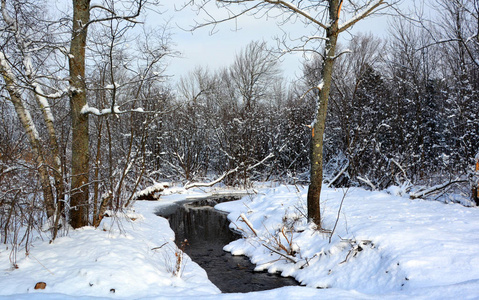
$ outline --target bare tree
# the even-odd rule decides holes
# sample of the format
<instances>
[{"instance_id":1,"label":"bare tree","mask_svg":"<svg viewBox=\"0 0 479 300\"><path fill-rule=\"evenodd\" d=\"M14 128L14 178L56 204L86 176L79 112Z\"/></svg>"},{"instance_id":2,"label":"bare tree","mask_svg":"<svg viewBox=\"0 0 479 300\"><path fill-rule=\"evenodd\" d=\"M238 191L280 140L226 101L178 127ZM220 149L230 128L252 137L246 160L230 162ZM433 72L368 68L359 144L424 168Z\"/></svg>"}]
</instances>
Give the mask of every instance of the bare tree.
<instances>
[{"instance_id":1,"label":"bare tree","mask_svg":"<svg viewBox=\"0 0 479 300\"><path fill-rule=\"evenodd\" d=\"M231 110L230 118L224 120L223 127L224 131L220 143L224 152L228 154L228 165L232 168L241 167L238 175L244 185L248 185L249 174L248 169L270 154L269 139L264 130L268 123L266 117L268 113L268 105L272 98L275 86L282 81L279 72L279 62L272 55L265 42L252 41L235 57L233 64L229 69L229 77L236 91L236 98L229 99L238 110Z\"/></svg>"},{"instance_id":2,"label":"bare tree","mask_svg":"<svg viewBox=\"0 0 479 300\"><path fill-rule=\"evenodd\" d=\"M231 77L235 84L242 98L243 109L247 114L251 112L261 99L264 99L266 94L274 88L273 82L275 82L279 75L278 60L271 55L271 51L268 50L266 42L261 42L255 41L248 44L245 49L240 52L236 57L230 71Z\"/></svg>"},{"instance_id":3,"label":"bare tree","mask_svg":"<svg viewBox=\"0 0 479 300\"><path fill-rule=\"evenodd\" d=\"M171 120L168 125L168 136L166 161L179 174L188 182L196 180L200 177L204 177L207 174L211 157L212 134L207 125L210 115L210 111L214 109L211 104L211 94L215 88L216 78L210 75L208 71L199 67L185 77L182 77L178 85L180 96L176 105L178 108L175 113L170 116Z\"/></svg>"},{"instance_id":4,"label":"bare tree","mask_svg":"<svg viewBox=\"0 0 479 300\"><path fill-rule=\"evenodd\" d=\"M27 1L8 6L6 0L1 1L3 27L1 31L4 41L0 50L0 69L10 101L13 105L17 115L27 135L36 164L41 184L47 217L51 218L54 238L56 235L61 212L63 207L65 191L61 160L56 130L54 124L55 120L53 115L52 100L59 98L64 94L55 78L56 72L62 71L62 65L53 66L49 65L52 59L57 58L61 53L61 44L53 38L52 30L59 27L62 23L49 20L39 14L46 9L41 3ZM41 135L41 127L46 126L46 134L50 151L45 151ZM35 117L30 108L32 104L41 112L40 123L36 122ZM50 176L54 177L54 184L50 184ZM30 102L30 98L35 98L35 104Z\"/></svg>"},{"instance_id":5,"label":"bare tree","mask_svg":"<svg viewBox=\"0 0 479 300\"><path fill-rule=\"evenodd\" d=\"M321 228L320 197L323 173L323 138L325 130L328 103L331 87L334 62L342 53L335 53L339 34L347 30L359 21L378 11L392 4L382 0L371 0L349 1L340 0L306 1L260 0L256 1L242 0L228 1L219 0L214 2L221 8L228 12L228 16L222 19L212 19L206 23L200 24L196 27L212 25L239 17L246 14L251 14L257 16L268 16L278 20L280 24L285 24L292 20L300 20L319 34L312 36L304 35L302 45L293 49L306 51L313 42L324 41L323 54L323 64L321 70L321 81L311 88L319 90L318 106L312 126L310 186L308 192L308 218ZM188 1L201 10L206 10L209 0L199 1ZM232 6L238 6L240 11L236 10Z\"/></svg>"},{"instance_id":6,"label":"bare tree","mask_svg":"<svg viewBox=\"0 0 479 300\"><path fill-rule=\"evenodd\" d=\"M379 132L387 131L388 125L383 123L385 119L387 97L383 97L380 93L385 94L387 89L380 75L377 71L384 56L384 47L380 40L371 35L357 34L345 47L351 51L349 55L344 55L337 59L333 76L333 84L330 97L329 114L327 125L330 129L325 138L324 155L323 159L327 162L325 168L325 176L329 177L329 185L354 184L359 175L367 177L369 171L374 169L371 165L370 158L374 155L378 155L379 148L381 141ZM316 60L305 66L305 75L307 80L311 82L321 67L321 58L316 56ZM374 165L380 168L380 163Z\"/></svg>"},{"instance_id":7,"label":"bare tree","mask_svg":"<svg viewBox=\"0 0 479 300\"><path fill-rule=\"evenodd\" d=\"M145 37L134 42L137 59L134 63L124 61L129 55L119 55L117 41L137 23L136 19L149 2L157 5L156 1L136 0L113 1L105 0L93 5L87 0L73 0L72 18L49 18L46 0L11 1L1 0L0 33L2 37L0 48L1 97L13 106L6 106L2 113L14 110L28 139L28 147L23 153L31 154L28 164L33 160L42 192L43 206L53 228L53 239L56 235L60 221L66 203L69 210L70 223L75 228L88 225L90 220L90 191L92 184L90 177L90 114L107 118L112 115L118 116L127 113L145 113L146 118L136 118L131 114L124 131L131 131L124 152L125 164L118 168L119 179L114 188L114 197L120 198L129 177L135 177L131 185L133 189L138 185L142 172L140 167L133 173L134 165L142 165L148 126L138 126L142 122L149 123L157 111L158 88L165 67L160 63L165 55L171 54L169 47L169 37L166 31L157 30L158 38ZM100 27L111 33L111 38L106 48L107 54L103 70L110 73L103 77L104 86L93 86L87 63L94 65L95 60L88 57L95 45L88 40L88 32L98 32ZM99 103L87 102L87 95L96 89L102 93L104 101ZM67 165L68 145L71 145L71 165ZM66 37L65 30L71 24L71 38ZM70 99L69 106L63 101L67 95ZM71 128L64 124L66 120L71 120ZM70 128L72 135L71 144L68 143ZM98 216L98 208L94 208L94 214ZM65 36L68 42L61 41ZM103 136L100 129L98 137ZM65 197L69 192L71 197Z\"/></svg>"},{"instance_id":8,"label":"bare tree","mask_svg":"<svg viewBox=\"0 0 479 300\"><path fill-rule=\"evenodd\" d=\"M479 146L477 135L479 128L478 120L479 116L477 109L470 109L479 105L479 17L479 1L454 0L450 1L436 0L437 7L440 17L435 27L437 28L433 34L435 42L441 42L440 55L445 75L455 83L449 85L448 92L447 107L454 123L452 140L457 148L455 152L458 157L457 162L463 162L456 165L463 170L474 162L474 157Z\"/></svg>"},{"instance_id":9,"label":"bare tree","mask_svg":"<svg viewBox=\"0 0 479 300\"><path fill-rule=\"evenodd\" d=\"M86 48L88 24L90 20L90 0L73 0L73 23L71 43L69 56L70 100L72 127L72 157L71 180L71 187L72 193L70 197L70 224L75 228L77 228L88 225L89 175L90 166L89 149L89 131L88 114L82 113L82 109L87 105L85 74L85 63L86 59L85 52Z\"/></svg>"},{"instance_id":10,"label":"bare tree","mask_svg":"<svg viewBox=\"0 0 479 300\"><path fill-rule=\"evenodd\" d=\"M89 150L89 115L94 114L100 116L126 113L121 108L121 104L117 98L117 83L113 81L107 88L112 90L109 107L103 110L87 105L87 80L85 71L86 63L86 54L88 30L93 24L108 24L113 34L113 41L131 26L119 24L123 21L134 24L138 23L137 19L150 1L157 5L156 1L140 0L130 0L120 1L104 0L99 4L91 5L89 0L73 0L73 25L69 56L70 100L72 127L72 161L71 175L70 222L74 229L88 224L90 159ZM112 71L110 79L114 80L114 75ZM142 112L142 108L132 110ZM154 59L162 58L161 54ZM115 45L114 41L111 45Z\"/></svg>"}]
</instances>

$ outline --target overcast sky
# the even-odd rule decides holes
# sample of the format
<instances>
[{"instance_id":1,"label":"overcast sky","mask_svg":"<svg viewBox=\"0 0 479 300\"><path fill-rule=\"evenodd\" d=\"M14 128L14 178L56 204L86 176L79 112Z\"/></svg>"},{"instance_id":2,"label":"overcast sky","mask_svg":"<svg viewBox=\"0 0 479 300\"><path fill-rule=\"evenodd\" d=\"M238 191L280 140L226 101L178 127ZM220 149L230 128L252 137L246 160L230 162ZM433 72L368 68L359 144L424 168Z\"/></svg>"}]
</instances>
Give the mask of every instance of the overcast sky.
<instances>
[{"instance_id":1,"label":"overcast sky","mask_svg":"<svg viewBox=\"0 0 479 300\"><path fill-rule=\"evenodd\" d=\"M179 28L189 29L195 24L194 19L201 21L205 16L196 14L190 6L176 12L174 5L183 1L165 1L163 9L164 13L160 18L156 17L158 22L169 20L176 50L181 51L181 57L171 59L166 73L174 76L173 81L177 81L179 77L185 75L197 66L205 67L211 70L229 66L233 61L236 54L250 42L254 40L263 40L269 42L271 46L275 46L274 36L283 36L282 31L273 19L256 19L252 17L242 17L237 20L218 25L214 34L210 34L213 27L201 28L193 32L186 31ZM357 23L351 32L354 34L359 32L372 33L379 36L386 36L389 18L384 16L374 17L374 16ZM296 75L300 75L301 54L287 54L283 59L282 67L285 78L294 79ZM282 28L294 34L310 34L309 29L305 29L303 24L299 22L295 24L288 24ZM404 0L403 7L407 8L413 5L414 0ZM342 36L344 44L352 36L345 32ZM211 14L217 16L222 12L211 9ZM236 26L240 30L235 30Z\"/></svg>"}]
</instances>

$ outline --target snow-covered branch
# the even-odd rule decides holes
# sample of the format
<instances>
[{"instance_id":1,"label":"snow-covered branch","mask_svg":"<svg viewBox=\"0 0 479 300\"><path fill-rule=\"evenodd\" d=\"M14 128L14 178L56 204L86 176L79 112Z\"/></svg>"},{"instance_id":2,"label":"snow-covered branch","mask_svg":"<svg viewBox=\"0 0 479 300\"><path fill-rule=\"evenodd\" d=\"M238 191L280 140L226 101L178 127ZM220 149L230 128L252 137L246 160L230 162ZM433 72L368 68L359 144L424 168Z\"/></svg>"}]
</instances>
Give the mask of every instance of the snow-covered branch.
<instances>
[{"instance_id":1,"label":"snow-covered branch","mask_svg":"<svg viewBox=\"0 0 479 300\"><path fill-rule=\"evenodd\" d=\"M16 23L15 19L11 17L8 13L6 9L6 0L2 0L1 3L2 17L3 17L5 21L8 25L9 26L15 27Z\"/></svg>"},{"instance_id":2,"label":"snow-covered branch","mask_svg":"<svg viewBox=\"0 0 479 300\"><path fill-rule=\"evenodd\" d=\"M215 180L207 183L199 183L201 182L193 183L187 183L184 188L187 189L195 188L200 187L210 187L220 182L229 175L230 175L238 171L239 169L239 167L235 167L237 168L230 170L226 172Z\"/></svg>"},{"instance_id":3,"label":"snow-covered branch","mask_svg":"<svg viewBox=\"0 0 479 300\"><path fill-rule=\"evenodd\" d=\"M396 165L401 171L403 174L405 179L410 182L410 180L409 180L406 172L402 166L394 159L390 159L390 161Z\"/></svg>"},{"instance_id":4,"label":"snow-covered branch","mask_svg":"<svg viewBox=\"0 0 479 300\"><path fill-rule=\"evenodd\" d=\"M6 174L10 172L12 172L18 169L18 167L7 167L7 168L1 171L0 176L0 177L5 175Z\"/></svg>"},{"instance_id":5,"label":"snow-covered branch","mask_svg":"<svg viewBox=\"0 0 479 300\"><path fill-rule=\"evenodd\" d=\"M333 57L333 59L336 59L345 54L349 54L353 52L351 51L353 50L347 49L343 51L342 51L338 54Z\"/></svg>"},{"instance_id":6,"label":"snow-covered branch","mask_svg":"<svg viewBox=\"0 0 479 300\"><path fill-rule=\"evenodd\" d=\"M210 187L220 182L226 178L226 177L239 171L240 170L244 170L239 166L235 168L223 173L221 176L213 181L205 183L187 183L184 188L187 189L195 188L200 187ZM265 157L265 158L253 165L252 165L245 169L247 170L245 171L249 171L263 164L269 159L275 156L271 152L270 154Z\"/></svg>"},{"instance_id":7,"label":"snow-covered branch","mask_svg":"<svg viewBox=\"0 0 479 300\"><path fill-rule=\"evenodd\" d=\"M349 161L347 161L347 162L344 166L333 179L329 182L327 187L329 188L348 168L349 166Z\"/></svg>"},{"instance_id":8,"label":"snow-covered branch","mask_svg":"<svg viewBox=\"0 0 479 300\"><path fill-rule=\"evenodd\" d=\"M460 183L467 182L466 180L465 180L458 179L451 181L441 184L436 185L432 187L426 189L422 189L413 193L410 193L410 198L413 199L422 198L430 194L440 190L444 189L449 186L456 183Z\"/></svg>"},{"instance_id":9,"label":"snow-covered branch","mask_svg":"<svg viewBox=\"0 0 479 300\"><path fill-rule=\"evenodd\" d=\"M138 113L144 113L149 112L140 107L135 109L127 110L120 110L119 106L114 106L112 110L112 108L99 109L94 107L90 107L87 103L81 110L82 115L83 114L92 114L98 116L104 116L112 114L118 114L118 115L122 114L135 112Z\"/></svg>"},{"instance_id":10,"label":"snow-covered branch","mask_svg":"<svg viewBox=\"0 0 479 300\"><path fill-rule=\"evenodd\" d=\"M356 178L361 181L370 186L373 191L375 191L377 189L375 185L371 182L371 180L366 177L367 178L365 178L358 176Z\"/></svg>"},{"instance_id":11,"label":"snow-covered branch","mask_svg":"<svg viewBox=\"0 0 479 300\"><path fill-rule=\"evenodd\" d=\"M299 100L303 100L306 95L310 92L316 89L317 89L319 93L322 90L324 83L321 79L320 85L319 83L318 86L310 87L312 88L308 89L305 93L303 93L299 99Z\"/></svg>"}]
</instances>

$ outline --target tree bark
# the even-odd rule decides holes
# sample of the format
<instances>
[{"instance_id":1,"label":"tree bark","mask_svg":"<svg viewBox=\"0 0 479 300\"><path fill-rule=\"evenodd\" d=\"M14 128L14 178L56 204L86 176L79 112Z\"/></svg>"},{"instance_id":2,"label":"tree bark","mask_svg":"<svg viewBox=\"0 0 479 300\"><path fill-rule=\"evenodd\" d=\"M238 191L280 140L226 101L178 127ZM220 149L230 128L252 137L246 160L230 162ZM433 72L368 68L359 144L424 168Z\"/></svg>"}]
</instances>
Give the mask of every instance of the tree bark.
<instances>
[{"instance_id":1,"label":"tree bark","mask_svg":"<svg viewBox=\"0 0 479 300\"><path fill-rule=\"evenodd\" d=\"M32 118L21 97L21 92L18 84L17 86L16 78L9 66L6 58L2 51L0 54L0 72L6 84L6 88L10 96L10 100L14 106L16 112L21 123L24 128L30 143L37 167L43 194L47 218L53 217L55 214L55 201L52 187L50 183L50 179L47 167L49 167L44 157L40 138Z\"/></svg>"},{"instance_id":2,"label":"tree bark","mask_svg":"<svg viewBox=\"0 0 479 300\"><path fill-rule=\"evenodd\" d=\"M308 219L316 224L321 229L320 193L322 188L323 170L323 144L326 121L328 104L332 79L332 75L335 58L335 51L339 32L338 25L340 0L331 0L329 3L329 16L332 24L326 30L326 37L327 39L324 52L324 58L322 71L322 84L320 87L318 111L317 111L314 124L312 130L311 150L310 151L311 158L310 183L308 190L307 202L308 214Z\"/></svg>"},{"instance_id":3,"label":"tree bark","mask_svg":"<svg viewBox=\"0 0 479 300\"><path fill-rule=\"evenodd\" d=\"M6 8L6 1L2 0L1 5L3 19L7 25L15 30L16 42L17 47L23 58L24 75L28 80L29 85L33 89L36 101L42 113L47 130L51 149L51 160L48 159L48 155L41 150L41 141L36 130L31 117L22 99L22 95L14 89L16 84L19 89L19 84L8 64L4 54L2 52L2 72L4 79L8 86L8 90L17 113L28 135L39 169L40 180L44 193L45 206L48 218L52 216L51 211L56 209L54 224L54 228L53 239L55 239L57 231L58 220L62 211L63 205L62 200L64 196L63 174L61 168L61 163L57 138L54 126L54 118L48 101L44 95L41 85L34 74L32 54L32 41L26 36L21 34L23 26L29 25L19 23L16 19L11 17ZM53 171L54 183L56 194L56 198L53 193L48 175L47 162L51 162ZM55 206L55 197L57 201Z\"/></svg>"},{"instance_id":4,"label":"tree bark","mask_svg":"<svg viewBox=\"0 0 479 300\"><path fill-rule=\"evenodd\" d=\"M87 33L87 26L90 16L90 0L73 0L73 28L69 59L70 82L71 90L70 100L72 125L72 156L70 210L70 223L73 228L77 228L88 225L89 187L89 138L88 115L80 112L86 104L85 61L85 52Z\"/></svg>"}]
</instances>

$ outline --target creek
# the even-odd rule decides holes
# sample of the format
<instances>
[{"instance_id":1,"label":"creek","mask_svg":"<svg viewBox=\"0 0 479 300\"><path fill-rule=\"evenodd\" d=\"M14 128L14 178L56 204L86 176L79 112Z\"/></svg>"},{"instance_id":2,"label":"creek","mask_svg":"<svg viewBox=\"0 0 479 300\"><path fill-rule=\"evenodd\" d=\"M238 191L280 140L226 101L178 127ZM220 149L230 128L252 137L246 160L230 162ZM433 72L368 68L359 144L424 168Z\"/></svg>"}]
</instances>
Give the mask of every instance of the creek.
<instances>
[{"instance_id":1,"label":"creek","mask_svg":"<svg viewBox=\"0 0 479 300\"><path fill-rule=\"evenodd\" d=\"M229 196L221 195L205 198L189 199L182 202L178 202L170 206L160 208L155 214L168 219L171 227L175 233L175 240L179 248L186 239L187 244L184 250L192 260L199 264L207 273L210 280L224 293L242 293L272 289L284 286L299 285L292 277L283 277L278 274L273 274L266 272L254 272L254 266L246 256L234 256L222 249L225 245L242 237L230 229L227 214L213 208L218 203L240 199L240 196Z\"/></svg>"}]
</instances>

